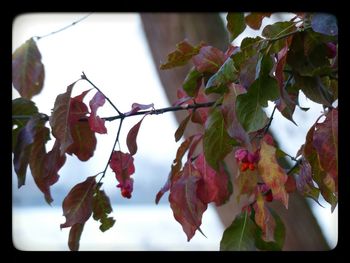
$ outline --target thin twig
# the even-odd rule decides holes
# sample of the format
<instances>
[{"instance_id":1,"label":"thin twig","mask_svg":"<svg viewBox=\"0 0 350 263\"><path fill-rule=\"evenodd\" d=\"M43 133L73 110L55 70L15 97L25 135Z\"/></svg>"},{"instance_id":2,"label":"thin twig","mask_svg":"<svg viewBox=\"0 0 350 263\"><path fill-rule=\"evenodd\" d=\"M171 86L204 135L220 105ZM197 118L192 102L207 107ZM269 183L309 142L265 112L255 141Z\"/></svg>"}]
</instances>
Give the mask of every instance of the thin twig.
<instances>
[{"instance_id":1,"label":"thin twig","mask_svg":"<svg viewBox=\"0 0 350 263\"><path fill-rule=\"evenodd\" d=\"M287 175L290 175L302 162L302 158L301 158L297 160L296 161L296 162L292 168L291 167L287 173Z\"/></svg>"},{"instance_id":2,"label":"thin twig","mask_svg":"<svg viewBox=\"0 0 350 263\"><path fill-rule=\"evenodd\" d=\"M118 109L106 95L94 84L88 79L84 72L82 72L81 78L89 82L94 88L100 92L111 105L118 113L120 115L125 115L121 113Z\"/></svg>"},{"instance_id":3,"label":"thin twig","mask_svg":"<svg viewBox=\"0 0 350 263\"><path fill-rule=\"evenodd\" d=\"M271 126L274 114L277 107L277 105L275 105L271 114L269 121L264 130L263 135L263 136L267 134L266 133L268 132L270 126Z\"/></svg>"},{"instance_id":4,"label":"thin twig","mask_svg":"<svg viewBox=\"0 0 350 263\"><path fill-rule=\"evenodd\" d=\"M124 121L124 118L121 118L120 121L117 134L115 140L114 144L107 163L104 170L103 169L102 175L98 182L98 185L104 177L105 175L110 162L116 145L119 140L119 137L123 121Z\"/></svg>"},{"instance_id":5,"label":"thin twig","mask_svg":"<svg viewBox=\"0 0 350 263\"><path fill-rule=\"evenodd\" d=\"M39 40L43 38L47 37L60 32L69 28L70 27L71 27L82 21L92 14L93 12L90 13L81 18L66 26L60 29L47 34L42 36L36 36L32 38L37 38L35 39Z\"/></svg>"}]
</instances>

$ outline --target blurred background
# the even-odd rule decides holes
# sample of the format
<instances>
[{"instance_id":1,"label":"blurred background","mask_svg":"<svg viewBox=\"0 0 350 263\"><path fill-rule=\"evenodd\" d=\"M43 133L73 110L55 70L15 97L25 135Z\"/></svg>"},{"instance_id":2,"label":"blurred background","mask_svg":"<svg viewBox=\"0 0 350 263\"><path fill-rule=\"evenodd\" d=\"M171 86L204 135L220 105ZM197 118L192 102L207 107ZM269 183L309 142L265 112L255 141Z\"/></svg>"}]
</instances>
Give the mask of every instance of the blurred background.
<instances>
[{"instance_id":1,"label":"blurred background","mask_svg":"<svg viewBox=\"0 0 350 263\"><path fill-rule=\"evenodd\" d=\"M123 113L129 111L133 102L145 104L154 103L156 109L171 106L156 72L161 60L155 66L139 13L93 13L83 21L61 32L42 39L37 42L45 69L45 79L43 92L33 98L40 112L50 115L57 95L65 92L68 85L77 80L83 70L88 78L104 92ZM147 116L141 126L138 137L138 151L135 157L134 191L131 199L122 198L113 173L109 169L104 179L103 188L110 198L113 208L112 214L116 221L114 227L104 233L99 230L99 224L91 218L86 224L80 243L80 250L218 250L224 227L214 207L209 206L203 217L203 223L201 227L207 238L197 233L189 243L180 225L174 218L168 200L168 194L164 195L159 204L155 206L154 197L166 180L177 149L181 142L175 143L174 133L178 125L174 113L167 113L162 115ZM94 155L89 161L82 163L77 158L67 155L67 162L59 172L60 180L50 188L54 201L51 207L45 203L42 193L36 187L28 169L25 186L18 189L16 174L12 171L13 187L13 220L12 229L14 246L21 250L68 250L67 244L69 228L60 230L59 225L64 222L61 205L64 198L72 187L86 178L103 170L109 157L117 131L119 122L106 123L108 134L102 135L96 134L98 142ZM306 113L296 109L294 118L299 127L284 119L277 111L271 128L281 145L281 149L293 156L304 142L307 131L320 114L322 108L308 100L301 94L299 99L301 106L312 108ZM28 39L34 36L42 36L68 25L87 14L81 13L32 13L19 15L13 22L13 51ZM309 203L330 248L336 246L338 233L338 208L331 214L329 205L322 200L323 209L313 201ZM120 138L121 150L127 150L125 138L131 127L139 121L141 117L131 117L124 121ZM99 110L97 115L105 117L116 115L114 109L107 103ZM77 95L91 87L87 82L81 81L74 86L73 95ZM290 20L291 14L277 14L268 19L264 18L264 24L279 20ZM259 35L259 31L247 29L234 43L238 45L245 36ZM273 107L272 102L266 110L269 116ZM162 56L165 62L166 55L174 49L175 45ZM16 90L12 89L13 99L19 96ZM86 99L87 102L95 93L91 92ZM54 138L47 145L47 149L51 148ZM226 13L219 16L225 22Z\"/></svg>"}]
</instances>

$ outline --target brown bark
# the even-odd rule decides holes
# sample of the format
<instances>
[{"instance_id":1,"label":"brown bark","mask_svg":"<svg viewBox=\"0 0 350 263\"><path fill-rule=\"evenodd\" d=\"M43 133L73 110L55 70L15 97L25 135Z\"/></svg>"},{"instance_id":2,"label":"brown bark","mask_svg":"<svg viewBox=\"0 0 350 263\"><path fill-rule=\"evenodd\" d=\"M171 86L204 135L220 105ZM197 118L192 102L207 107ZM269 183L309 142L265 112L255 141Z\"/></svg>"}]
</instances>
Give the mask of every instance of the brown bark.
<instances>
[{"instance_id":1,"label":"brown bark","mask_svg":"<svg viewBox=\"0 0 350 263\"><path fill-rule=\"evenodd\" d=\"M229 43L227 33L223 22L218 14L214 14L198 13L194 14L186 13L181 14L175 13L165 13L161 14L142 13L141 17L144 29L158 74L168 97L170 104L176 100L176 90L182 83L190 67L189 65L171 70L159 70L160 63L165 61L169 53L174 50L176 44L186 38L190 43L195 45L203 41L224 51L227 49ZM282 206L277 203L272 205L281 216L286 226L287 235L284 250L324 250L329 249L318 224L304 198L294 194L290 196L289 205L289 209L285 210ZM221 220L225 227L229 226L241 209L235 201L234 195L228 203L220 207L216 208ZM232 175L235 175L236 167L233 156L229 155L226 159ZM200 127L192 125L186 128L185 135L196 133ZM186 116L184 112L175 112L176 117L179 123Z\"/></svg>"}]
</instances>

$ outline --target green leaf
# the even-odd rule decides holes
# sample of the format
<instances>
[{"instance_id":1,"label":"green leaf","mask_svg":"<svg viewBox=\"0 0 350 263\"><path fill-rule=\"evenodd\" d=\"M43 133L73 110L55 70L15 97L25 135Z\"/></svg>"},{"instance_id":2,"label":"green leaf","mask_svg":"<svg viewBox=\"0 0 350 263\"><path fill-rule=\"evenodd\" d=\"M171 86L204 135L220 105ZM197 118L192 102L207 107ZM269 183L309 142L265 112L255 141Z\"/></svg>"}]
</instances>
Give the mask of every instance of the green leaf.
<instances>
[{"instance_id":1,"label":"green leaf","mask_svg":"<svg viewBox=\"0 0 350 263\"><path fill-rule=\"evenodd\" d=\"M30 99L35 95L39 94L43 87L44 79L45 75L44 66L41 61L41 54L33 38L29 38L26 42L16 49L12 56L12 82L14 87L19 93L23 98Z\"/></svg>"},{"instance_id":2,"label":"green leaf","mask_svg":"<svg viewBox=\"0 0 350 263\"><path fill-rule=\"evenodd\" d=\"M223 236L220 243L220 251L255 251L256 249L254 242L255 232L257 231L257 227L253 221L249 217L247 211L237 216L234 220L232 224L224 231Z\"/></svg>"},{"instance_id":3,"label":"green leaf","mask_svg":"<svg viewBox=\"0 0 350 263\"><path fill-rule=\"evenodd\" d=\"M208 81L205 88L205 93L208 94L215 92L213 93L218 93L223 94L226 90L227 89L225 85L236 80L238 76L238 71L233 60L229 57L225 62L220 68Z\"/></svg>"},{"instance_id":4,"label":"green leaf","mask_svg":"<svg viewBox=\"0 0 350 263\"><path fill-rule=\"evenodd\" d=\"M32 116L37 113L38 113L38 109L33 101L23 98L17 98L13 100L12 101L12 115L15 116L28 116L28 118L20 118L12 119L12 152L13 150L13 153L17 143L17 137L20 130L25 126L28 121L30 116ZM18 127L14 128L14 125Z\"/></svg>"},{"instance_id":5,"label":"green leaf","mask_svg":"<svg viewBox=\"0 0 350 263\"><path fill-rule=\"evenodd\" d=\"M295 79L295 86L303 91L303 92L307 97L308 98L317 103L319 103L327 106L331 106L333 102L333 97L330 93L324 86L320 79L320 77L312 77L300 76L297 74L294 75Z\"/></svg>"},{"instance_id":6,"label":"green leaf","mask_svg":"<svg viewBox=\"0 0 350 263\"><path fill-rule=\"evenodd\" d=\"M103 233L114 225L115 221L112 217L108 217L106 216L112 212L112 208L111 206L109 197L107 196L103 190L97 190L94 195L93 197L92 206L93 216L94 220L99 221L101 222L100 229Z\"/></svg>"},{"instance_id":7,"label":"green leaf","mask_svg":"<svg viewBox=\"0 0 350 263\"><path fill-rule=\"evenodd\" d=\"M338 35L338 31L337 20L335 16L330 14L324 13L316 13L318 14L314 14L311 18L311 26L314 31L320 33L327 35L333 36Z\"/></svg>"},{"instance_id":8,"label":"green leaf","mask_svg":"<svg viewBox=\"0 0 350 263\"><path fill-rule=\"evenodd\" d=\"M200 86L202 77L203 75L193 67L189 72L186 77L184 81L183 86L184 91L189 95L187 96L195 97L197 93Z\"/></svg>"},{"instance_id":9,"label":"green leaf","mask_svg":"<svg viewBox=\"0 0 350 263\"><path fill-rule=\"evenodd\" d=\"M170 53L167 58L167 62L160 65L160 69L164 70L165 69L170 69L176 67L185 65L193 56L199 53L200 47L194 47L191 45L185 40L176 45L176 50Z\"/></svg>"},{"instance_id":10,"label":"green leaf","mask_svg":"<svg viewBox=\"0 0 350 263\"><path fill-rule=\"evenodd\" d=\"M175 140L176 142L180 140L183 135L185 129L188 123L192 116L192 114L190 114L184 119L183 119L175 133Z\"/></svg>"},{"instance_id":11,"label":"green leaf","mask_svg":"<svg viewBox=\"0 0 350 263\"><path fill-rule=\"evenodd\" d=\"M231 34L230 40L231 42L239 35L243 32L246 27L245 21L244 18L244 13L228 13L226 17L227 23L227 28L228 30Z\"/></svg>"},{"instance_id":12,"label":"green leaf","mask_svg":"<svg viewBox=\"0 0 350 263\"><path fill-rule=\"evenodd\" d=\"M216 108L210 114L206 123L206 127L203 140L204 153L206 161L210 164L209 165L217 171L219 171L219 162L223 160L226 156L233 148L234 145L238 145L237 141L229 136L226 129L222 112Z\"/></svg>"},{"instance_id":13,"label":"green leaf","mask_svg":"<svg viewBox=\"0 0 350 263\"><path fill-rule=\"evenodd\" d=\"M264 127L267 121L266 113L262 109L262 107L267 107L268 103L267 104L268 100L274 100L278 98L279 94L277 82L275 79L269 76L261 76L252 84L247 93L237 96L236 107L236 112L238 120L239 120L246 132L251 132L256 131Z\"/></svg>"},{"instance_id":14,"label":"green leaf","mask_svg":"<svg viewBox=\"0 0 350 263\"><path fill-rule=\"evenodd\" d=\"M283 22L277 22L271 25L268 25L263 29L262 34L265 38L274 38L287 34L296 30L294 23L290 21L287 21Z\"/></svg>"},{"instance_id":15,"label":"green leaf","mask_svg":"<svg viewBox=\"0 0 350 263\"><path fill-rule=\"evenodd\" d=\"M270 208L269 210L273 217L275 221L274 237L275 241L273 242L274 241L267 242L262 239L262 230L258 227L256 228L255 239L255 244L257 248L261 250L276 251L281 251L283 248L284 243L285 239L286 230L283 222L276 212L274 211Z\"/></svg>"}]
</instances>

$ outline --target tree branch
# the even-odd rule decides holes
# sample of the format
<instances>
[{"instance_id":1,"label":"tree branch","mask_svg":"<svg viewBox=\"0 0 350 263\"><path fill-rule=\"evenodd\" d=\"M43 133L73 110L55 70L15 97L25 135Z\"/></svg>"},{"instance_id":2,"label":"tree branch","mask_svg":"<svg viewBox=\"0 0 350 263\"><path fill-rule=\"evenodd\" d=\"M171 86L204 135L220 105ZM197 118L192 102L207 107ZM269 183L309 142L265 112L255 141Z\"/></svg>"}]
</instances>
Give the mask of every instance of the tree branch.
<instances>
[{"instance_id":1,"label":"tree branch","mask_svg":"<svg viewBox=\"0 0 350 263\"><path fill-rule=\"evenodd\" d=\"M81 78L89 82L94 88L100 92L111 105L118 113L119 115L123 115L118 109L105 94L94 84L88 79L84 72L82 72Z\"/></svg>"},{"instance_id":2,"label":"tree branch","mask_svg":"<svg viewBox=\"0 0 350 263\"><path fill-rule=\"evenodd\" d=\"M43 38L47 37L60 32L69 28L70 27L71 27L77 24L85 19L93 13L93 12L90 13L81 18L66 26L60 29L47 34L42 36L35 36L32 38L37 38L35 39L39 40Z\"/></svg>"}]
</instances>

